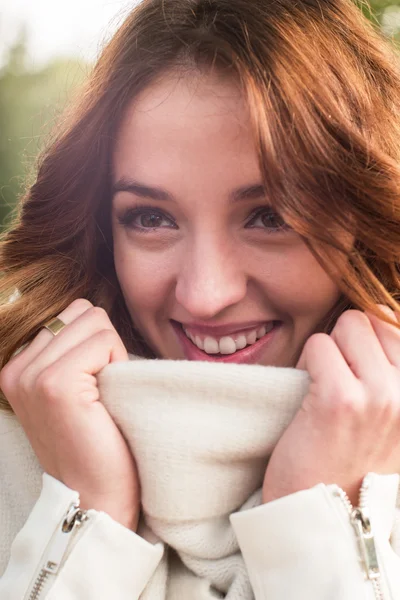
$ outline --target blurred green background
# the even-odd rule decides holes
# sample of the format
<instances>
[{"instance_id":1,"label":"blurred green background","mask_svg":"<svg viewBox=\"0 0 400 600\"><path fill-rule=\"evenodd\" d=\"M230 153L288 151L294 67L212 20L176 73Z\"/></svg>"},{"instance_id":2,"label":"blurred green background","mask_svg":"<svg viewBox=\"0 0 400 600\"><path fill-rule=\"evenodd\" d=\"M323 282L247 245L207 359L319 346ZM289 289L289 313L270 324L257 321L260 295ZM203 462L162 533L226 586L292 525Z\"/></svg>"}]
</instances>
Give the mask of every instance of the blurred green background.
<instances>
[{"instance_id":1,"label":"blurred green background","mask_svg":"<svg viewBox=\"0 0 400 600\"><path fill-rule=\"evenodd\" d=\"M0 227L6 227L17 200L26 186L34 177L35 160L56 120L69 98L78 91L90 68L90 63L78 58L53 57L45 64L35 68L30 59L26 31L22 29L18 38L8 47L0 68ZM400 49L400 0L359 0L358 4L363 12L382 28L385 35Z\"/></svg>"}]
</instances>

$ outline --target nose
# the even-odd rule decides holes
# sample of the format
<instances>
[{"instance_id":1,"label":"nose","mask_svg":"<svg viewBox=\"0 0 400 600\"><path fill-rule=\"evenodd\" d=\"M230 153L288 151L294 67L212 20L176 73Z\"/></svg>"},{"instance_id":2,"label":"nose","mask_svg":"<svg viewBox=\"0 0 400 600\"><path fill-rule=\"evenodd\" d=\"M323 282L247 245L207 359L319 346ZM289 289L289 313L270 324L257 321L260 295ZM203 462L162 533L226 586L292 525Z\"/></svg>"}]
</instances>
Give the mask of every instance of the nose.
<instances>
[{"instance_id":1,"label":"nose","mask_svg":"<svg viewBox=\"0 0 400 600\"><path fill-rule=\"evenodd\" d=\"M175 293L177 301L193 318L204 320L210 319L218 315L226 309L238 303L247 295L247 276L245 271L242 267L242 260L238 260L237 254L230 245L209 238L200 243L193 244L184 257L182 267L178 276Z\"/></svg>"}]
</instances>

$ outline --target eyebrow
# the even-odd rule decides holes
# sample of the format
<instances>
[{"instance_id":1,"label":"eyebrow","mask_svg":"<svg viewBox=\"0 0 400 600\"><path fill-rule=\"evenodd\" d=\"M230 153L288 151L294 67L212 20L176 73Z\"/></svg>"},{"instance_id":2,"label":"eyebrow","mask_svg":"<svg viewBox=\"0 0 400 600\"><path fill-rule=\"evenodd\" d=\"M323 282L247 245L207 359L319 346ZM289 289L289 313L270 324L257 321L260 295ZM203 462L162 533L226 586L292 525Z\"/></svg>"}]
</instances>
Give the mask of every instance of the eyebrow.
<instances>
[{"instance_id":1,"label":"eyebrow","mask_svg":"<svg viewBox=\"0 0 400 600\"><path fill-rule=\"evenodd\" d=\"M128 179L123 177L116 182L112 188L112 195L122 192L130 193L142 198L151 199L157 201L168 201L172 202L176 201L174 197L164 189L157 187L151 187L132 179ZM256 200L265 198L266 194L265 187L261 184L253 184L253 185L241 187L233 191L230 195L231 202L234 203L245 200Z\"/></svg>"}]
</instances>

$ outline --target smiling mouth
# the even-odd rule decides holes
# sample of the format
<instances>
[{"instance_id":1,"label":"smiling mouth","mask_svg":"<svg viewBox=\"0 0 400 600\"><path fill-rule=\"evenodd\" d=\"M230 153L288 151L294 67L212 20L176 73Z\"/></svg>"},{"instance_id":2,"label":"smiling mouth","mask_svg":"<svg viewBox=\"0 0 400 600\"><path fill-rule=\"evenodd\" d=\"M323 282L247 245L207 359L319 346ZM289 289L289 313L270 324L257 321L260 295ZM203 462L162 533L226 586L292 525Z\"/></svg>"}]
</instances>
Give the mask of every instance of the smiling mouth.
<instances>
[{"instance_id":1,"label":"smiling mouth","mask_svg":"<svg viewBox=\"0 0 400 600\"><path fill-rule=\"evenodd\" d=\"M274 321L270 321L263 325L248 331L236 334L215 337L210 335L194 335L180 323L176 322L181 332L194 347L207 355L211 358L218 359L240 354L244 351L248 351L251 346L257 345L273 331L282 322Z\"/></svg>"}]
</instances>

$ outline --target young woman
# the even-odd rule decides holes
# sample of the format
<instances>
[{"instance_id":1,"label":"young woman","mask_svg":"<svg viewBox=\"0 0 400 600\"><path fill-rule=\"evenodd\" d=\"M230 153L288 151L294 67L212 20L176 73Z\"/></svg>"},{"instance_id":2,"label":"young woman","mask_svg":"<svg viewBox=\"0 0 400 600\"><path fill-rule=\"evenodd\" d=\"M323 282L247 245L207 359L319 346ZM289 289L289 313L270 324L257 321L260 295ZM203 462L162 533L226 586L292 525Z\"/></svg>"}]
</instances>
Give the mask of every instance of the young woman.
<instances>
[{"instance_id":1,"label":"young woman","mask_svg":"<svg viewBox=\"0 0 400 600\"><path fill-rule=\"evenodd\" d=\"M144 0L134 10L103 52L86 89L39 164L37 180L21 203L20 213L1 245L0 384L3 394L0 424L0 595L1 599L205 599L400 598L400 542L395 510L400 468L400 274L400 73L398 56L350 0Z\"/></svg>"}]
</instances>

